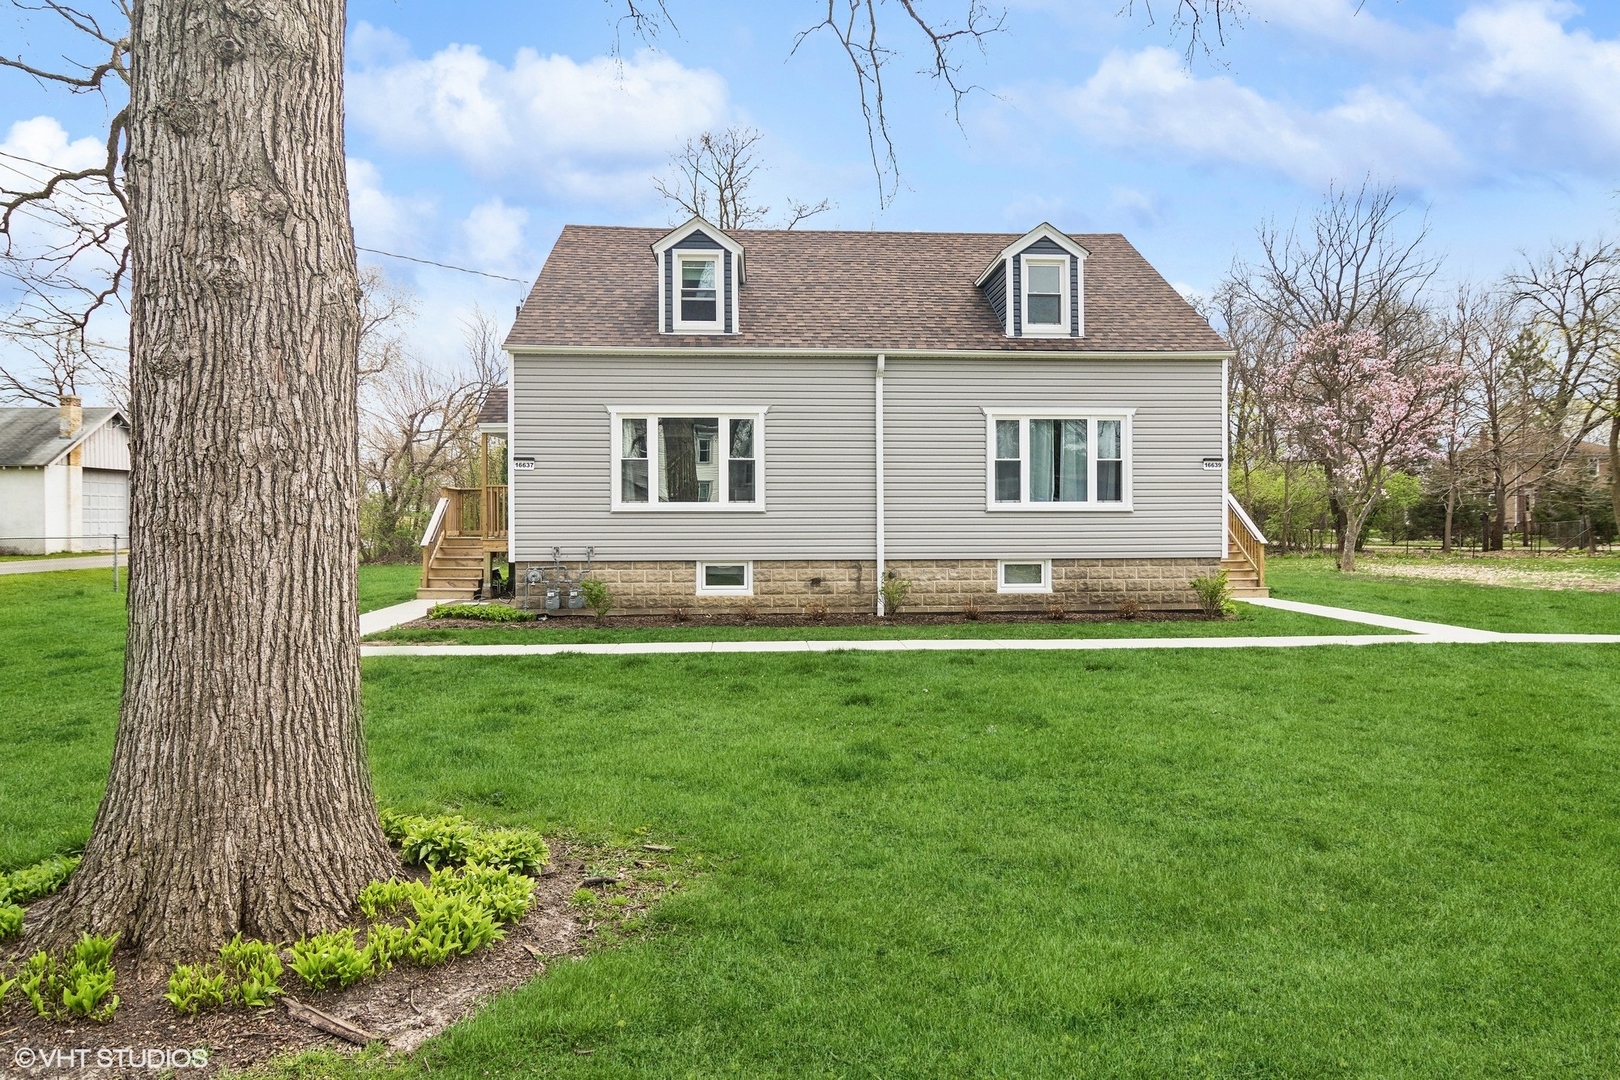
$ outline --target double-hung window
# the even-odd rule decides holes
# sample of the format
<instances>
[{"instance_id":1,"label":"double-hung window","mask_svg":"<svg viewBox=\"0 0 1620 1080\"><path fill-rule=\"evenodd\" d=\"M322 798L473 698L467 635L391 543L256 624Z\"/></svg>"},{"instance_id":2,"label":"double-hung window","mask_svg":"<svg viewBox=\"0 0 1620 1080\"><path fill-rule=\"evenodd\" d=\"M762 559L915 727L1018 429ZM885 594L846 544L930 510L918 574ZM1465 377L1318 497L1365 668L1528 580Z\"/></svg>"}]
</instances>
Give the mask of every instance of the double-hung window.
<instances>
[{"instance_id":1,"label":"double-hung window","mask_svg":"<svg viewBox=\"0 0 1620 1080\"><path fill-rule=\"evenodd\" d=\"M1070 329L1070 306L1069 285L1070 263L1068 257L1052 258L1025 256L1023 262L1023 307L1022 322L1024 333L1031 336L1049 335L1068 336Z\"/></svg>"},{"instance_id":2,"label":"double-hung window","mask_svg":"<svg viewBox=\"0 0 1620 1080\"><path fill-rule=\"evenodd\" d=\"M676 299L675 330L716 330L722 327L721 299L719 286L720 264L718 254L691 255L677 252L675 256L677 281L679 291Z\"/></svg>"},{"instance_id":3,"label":"double-hung window","mask_svg":"<svg viewBox=\"0 0 1620 1080\"><path fill-rule=\"evenodd\" d=\"M614 464L613 510L763 509L762 459L764 410L727 410L708 415L662 415L651 410L610 410Z\"/></svg>"},{"instance_id":4,"label":"double-hung window","mask_svg":"<svg viewBox=\"0 0 1620 1080\"><path fill-rule=\"evenodd\" d=\"M1013 414L987 411L989 455L987 484L989 510L1025 509L1130 509L1129 450L1131 411L1088 413Z\"/></svg>"}]
</instances>

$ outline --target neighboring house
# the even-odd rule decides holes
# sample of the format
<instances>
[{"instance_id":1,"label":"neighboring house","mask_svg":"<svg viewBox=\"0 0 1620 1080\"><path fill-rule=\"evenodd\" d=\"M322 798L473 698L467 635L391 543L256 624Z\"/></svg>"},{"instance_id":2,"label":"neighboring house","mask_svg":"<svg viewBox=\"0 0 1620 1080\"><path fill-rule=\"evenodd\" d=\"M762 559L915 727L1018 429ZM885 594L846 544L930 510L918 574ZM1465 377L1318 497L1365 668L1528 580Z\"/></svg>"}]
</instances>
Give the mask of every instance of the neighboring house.
<instances>
[{"instance_id":1,"label":"neighboring house","mask_svg":"<svg viewBox=\"0 0 1620 1080\"><path fill-rule=\"evenodd\" d=\"M624 612L724 608L750 597L759 611L880 611L879 580L892 575L912 582L906 610L956 612L972 601L987 610L1112 609L1129 600L1152 609L1192 607L1191 580L1228 565L1258 589L1261 573L1229 548L1224 452L1227 345L1121 235L1067 235L1048 225L1017 235L743 230L728 234L697 218L675 230L569 226L563 230L504 346L510 354L511 497L505 541L520 583L529 567L549 567L554 547L575 574L586 554Z\"/></svg>"},{"instance_id":2,"label":"neighboring house","mask_svg":"<svg viewBox=\"0 0 1620 1080\"><path fill-rule=\"evenodd\" d=\"M119 408L82 408L79 397L63 396L60 407L0 408L0 552L18 554L105 550L128 543L130 422Z\"/></svg>"}]
</instances>

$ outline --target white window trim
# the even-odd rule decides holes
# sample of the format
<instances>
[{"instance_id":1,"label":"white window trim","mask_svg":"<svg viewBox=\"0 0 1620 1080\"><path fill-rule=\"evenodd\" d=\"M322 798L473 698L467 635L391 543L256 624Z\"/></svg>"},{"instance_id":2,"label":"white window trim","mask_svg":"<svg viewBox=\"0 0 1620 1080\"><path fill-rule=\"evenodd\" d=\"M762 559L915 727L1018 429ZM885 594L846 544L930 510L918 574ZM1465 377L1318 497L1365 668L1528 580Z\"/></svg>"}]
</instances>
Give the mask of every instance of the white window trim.
<instances>
[{"instance_id":1,"label":"white window trim","mask_svg":"<svg viewBox=\"0 0 1620 1080\"><path fill-rule=\"evenodd\" d=\"M724 322L727 305L730 301L727 292L724 274L725 269L722 249L677 249L673 251L672 280L669 284L672 291L672 326L675 333L724 333ZM714 263L716 284L716 319L711 321L686 321L682 319L682 262L708 261Z\"/></svg>"},{"instance_id":2,"label":"white window trim","mask_svg":"<svg viewBox=\"0 0 1620 1080\"><path fill-rule=\"evenodd\" d=\"M610 512L711 513L762 513L766 511L765 463L765 421L769 406L665 406L656 407L607 406L610 428ZM658 465L657 422L660 417L712 417L717 417L722 428L717 455L719 465L718 476L722 501L714 503L664 503L657 500ZM646 419L648 423L648 470L649 500L645 503L622 501L621 462L624 419ZM755 502L731 503L729 497L729 423L733 418L754 420Z\"/></svg>"},{"instance_id":3,"label":"white window trim","mask_svg":"<svg viewBox=\"0 0 1620 1080\"><path fill-rule=\"evenodd\" d=\"M1106 513L1129 512L1133 509L1133 470L1134 452L1133 423L1135 408L1115 409L1047 409L1009 410L984 408L986 423L986 509L991 512L1084 513ZM1088 441L1088 500L1084 502L1031 502L1029 498L1030 477L1028 423L1032 419L1121 420L1122 499L1117 502L1100 502L1095 499L1097 464L1094 428ZM1020 502L997 502L995 495L996 423L1001 420L1020 421Z\"/></svg>"},{"instance_id":4,"label":"white window trim","mask_svg":"<svg viewBox=\"0 0 1620 1080\"><path fill-rule=\"evenodd\" d=\"M709 560L696 563L695 589L698 596L752 596L754 583L753 565L751 560ZM705 585L705 568L711 565L722 565L729 566L742 565L745 570L745 583L742 587L730 586L719 586L713 587Z\"/></svg>"},{"instance_id":5,"label":"white window trim","mask_svg":"<svg viewBox=\"0 0 1620 1080\"><path fill-rule=\"evenodd\" d=\"M1048 594L1052 593L1052 580L1051 559L1030 558L1028 559L1004 559L998 561L998 593ZM1040 585L1008 584L1005 580L1005 569L1008 564L1024 565L1039 563L1042 567L1042 581Z\"/></svg>"},{"instance_id":6,"label":"white window trim","mask_svg":"<svg viewBox=\"0 0 1620 1080\"><path fill-rule=\"evenodd\" d=\"M1072 321L1071 300L1073 268L1070 255L1027 255L1021 255L1020 302L1022 336L1028 337L1070 337ZM1060 285L1060 321L1056 324L1043 324L1037 329L1032 329L1028 312L1030 266L1038 264L1061 266L1062 278Z\"/></svg>"}]
</instances>

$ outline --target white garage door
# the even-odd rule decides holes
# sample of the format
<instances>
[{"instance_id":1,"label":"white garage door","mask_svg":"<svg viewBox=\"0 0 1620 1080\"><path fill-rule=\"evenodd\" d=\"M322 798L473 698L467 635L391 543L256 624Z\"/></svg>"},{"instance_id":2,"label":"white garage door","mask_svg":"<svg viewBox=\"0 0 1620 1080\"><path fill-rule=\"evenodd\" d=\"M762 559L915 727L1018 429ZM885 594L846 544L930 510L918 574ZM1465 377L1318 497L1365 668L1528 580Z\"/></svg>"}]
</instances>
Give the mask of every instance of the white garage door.
<instances>
[{"instance_id":1,"label":"white garage door","mask_svg":"<svg viewBox=\"0 0 1620 1080\"><path fill-rule=\"evenodd\" d=\"M128 522L129 488L127 473L115 471L84 469L82 483L84 548L92 550L109 549L116 534L120 546L127 546L129 529Z\"/></svg>"}]
</instances>

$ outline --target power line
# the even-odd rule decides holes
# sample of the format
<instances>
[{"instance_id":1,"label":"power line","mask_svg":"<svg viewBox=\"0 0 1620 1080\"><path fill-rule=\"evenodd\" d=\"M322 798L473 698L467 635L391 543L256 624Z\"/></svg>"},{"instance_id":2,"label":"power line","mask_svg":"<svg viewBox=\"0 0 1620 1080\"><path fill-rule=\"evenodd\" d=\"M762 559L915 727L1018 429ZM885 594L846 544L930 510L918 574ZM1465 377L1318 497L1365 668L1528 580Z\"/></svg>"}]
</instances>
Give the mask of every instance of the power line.
<instances>
[{"instance_id":1,"label":"power line","mask_svg":"<svg viewBox=\"0 0 1620 1080\"><path fill-rule=\"evenodd\" d=\"M528 281L431 260L358 246L356 250L368 253L461 272L528 286Z\"/></svg>"},{"instance_id":2,"label":"power line","mask_svg":"<svg viewBox=\"0 0 1620 1080\"><path fill-rule=\"evenodd\" d=\"M529 281L432 260L415 257L357 245L356 249L363 252L416 263L528 286ZM5 157L43 168L55 170L54 166L18 155L0 151L0 157Z\"/></svg>"}]
</instances>

